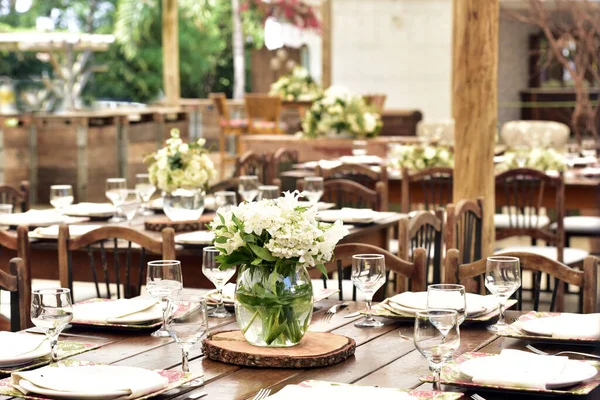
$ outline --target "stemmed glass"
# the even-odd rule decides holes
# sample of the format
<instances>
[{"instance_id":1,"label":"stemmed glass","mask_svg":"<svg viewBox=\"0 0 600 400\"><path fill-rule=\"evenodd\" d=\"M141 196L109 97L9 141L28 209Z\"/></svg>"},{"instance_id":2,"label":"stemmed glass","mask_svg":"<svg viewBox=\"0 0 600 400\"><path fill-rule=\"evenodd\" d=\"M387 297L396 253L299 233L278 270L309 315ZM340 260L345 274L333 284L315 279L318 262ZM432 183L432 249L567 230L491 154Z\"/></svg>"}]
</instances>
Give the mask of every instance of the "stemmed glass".
<instances>
[{"instance_id":1,"label":"stemmed glass","mask_svg":"<svg viewBox=\"0 0 600 400\"><path fill-rule=\"evenodd\" d=\"M114 217L109 221L114 222L122 222L125 218L121 216L121 206L125 200L125 191L127 187L126 179L122 178L110 178L106 180L106 196L112 203L116 207L117 211Z\"/></svg>"},{"instance_id":2,"label":"stemmed glass","mask_svg":"<svg viewBox=\"0 0 600 400\"><path fill-rule=\"evenodd\" d=\"M124 195L122 204L120 208L130 225L131 225L132 221L135 216L137 211L140 207L141 203L137 190L126 189L122 191Z\"/></svg>"},{"instance_id":3,"label":"stemmed glass","mask_svg":"<svg viewBox=\"0 0 600 400\"><path fill-rule=\"evenodd\" d=\"M258 187L259 192L258 196L258 200L269 199L277 199L279 196L279 187L275 185L262 185Z\"/></svg>"},{"instance_id":4,"label":"stemmed glass","mask_svg":"<svg viewBox=\"0 0 600 400\"><path fill-rule=\"evenodd\" d=\"M168 297L179 293L183 288L183 281L180 261L172 260L149 261L147 267L147 280L146 287L149 294L154 297L160 300L163 312L163 323L160 329L152 333L151 336L158 337L166 337L170 334L166 329L166 314L168 301Z\"/></svg>"},{"instance_id":5,"label":"stemmed glass","mask_svg":"<svg viewBox=\"0 0 600 400\"><path fill-rule=\"evenodd\" d=\"M31 318L32 323L37 327L42 329L50 341L52 362L58 361L58 352L57 345L59 335L72 319L73 315L72 303L70 290L65 288L60 288L56 289L41 289L32 291Z\"/></svg>"},{"instance_id":6,"label":"stemmed glass","mask_svg":"<svg viewBox=\"0 0 600 400\"><path fill-rule=\"evenodd\" d=\"M440 390L440 373L441 369L446 362L450 360L460 344L460 336L459 327L457 323L457 312L454 310L440 310L432 309L417 312L415 317L414 338L414 344L418 351L428 360L430 369L433 373L433 386L434 390Z\"/></svg>"},{"instance_id":7,"label":"stemmed glass","mask_svg":"<svg viewBox=\"0 0 600 400\"><path fill-rule=\"evenodd\" d=\"M66 207L70 206L74 202L73 190L71 185L50 185L50 204L60 213L62 213Z\"/></svg>"},{"instance_id":8,"label":"stemmed glass","mask_svg":"<svg viewBox=\"0 0 600 400\"><path fill-rule=\"evenodd\" d=\"M215 203L217 210L220 210L224 212L231 210L232 206L237 205L237 197L235 192L231 191L219 191L214 194L215 199Z\"/></svg>"},{"instance_id":9,"label":"stemmed glass","mask_svg":"<svg viewBox=\"0 0 600 400\"><path fill-rule=\"evenodd\" d=\"M222 292L225 285L232 277L236 271L234 267L223 270L219 269L221 264L215 259L221 252L212 246L203 249L203 258L202 269L203 273L216 287L218 294L218 303L216 308L212 310L209 314L210 317L224 318L232 315L224 308L223 296Z\"/></svg>"},{"instance_id":10,"label":"stemmed glass","mask_svg":"<svg viewBox=\"0 0 600 400\"><path fill-rule=\"evenodd\" d=\"M378 289L384 285L386 279L385 272L385 260L383 255L377 254L360 254L352 256L352 279L353 283L366 297L367 308L366 317L361 321L356 323L355 326L360 327L378 327L383 326L383 323L374 319L371 313L371 305L373 296Z\"/></svg>"},{"instance_id":11,"label":"stemmed glass","mask_svg":"<svg viewBox=\"0 0 600 400\"><path fill-rule=\"evenodd\" d=\"M206 300L199 295L187 294L183 293L171 296L168 298L167 325L167 330L182 350L182 371L187 373L189 370L188 358L190 349L208 332L207 305ZM203 380L200 378L193 381L194 386L204 384Z\"/></svg>"},{"instance_id":12,"label":"stemmed glass","mask_svg":"<svg viewBox=\"0 0 600 400\"><path fill-rule=\"evenodd\" d=\"M322 196L324 192L324 181L322 177L313 176L309 177L304 177L304 188L303 192L305 197L310 201L308 202L315 204L319 201Z\"/></svg>"},{"instance_id":13,"label":"stemmed glass","mask_svg":"<svg viewBox=\"0 0 600 400\"><path fill-rule=\"evenodd\" d=\"M485 287L497 298L499 305L499 318L497 323L487 327L488 330L494 332L501 332L508 327L505 321L505 309L507 300L521 285L521 274L520 261L517 257L501 256L487 257L485 279Z\"/></svg>"},{"instance_id":14,"label":"stemmed glass","mask_svg":"<svg viewBox=\"0 0 600 400\"><path fill-rule=\"evenodd\" d=\"M427 309L436 309L455 310L457 313L457 322L460 326L464 321L466 317L466 309L467 305L466 301L465 288L463 285L455 284L430 284L427 289Z\"/></svg>"},{"instance_id":15,"label":"stemmed glass","mask_svg":"<svg viewBox=\"0 0 600 400\"><path fill-rule=\"evenodd\" d=\"M143 202L142 207L141 214L145 216L152 215L154 214L149 208L148 204L152 196L156 190L156 188L150 181L149 174L136 174L136 182L135 189L141 201Z\"/></svg>"},{"instance_id":16,"label":"stemmed glass","mask_svg":"<svg viewBox=\"0 0 600 400\"><path fill-rule=\"evenodd\" d=\"M259 187L258 177L254 175L250 175L248 176L241 176L239 179L238 193L242 196L243 200L251 203L258 194L258 185Z\"/></svg>"}]
</instances>

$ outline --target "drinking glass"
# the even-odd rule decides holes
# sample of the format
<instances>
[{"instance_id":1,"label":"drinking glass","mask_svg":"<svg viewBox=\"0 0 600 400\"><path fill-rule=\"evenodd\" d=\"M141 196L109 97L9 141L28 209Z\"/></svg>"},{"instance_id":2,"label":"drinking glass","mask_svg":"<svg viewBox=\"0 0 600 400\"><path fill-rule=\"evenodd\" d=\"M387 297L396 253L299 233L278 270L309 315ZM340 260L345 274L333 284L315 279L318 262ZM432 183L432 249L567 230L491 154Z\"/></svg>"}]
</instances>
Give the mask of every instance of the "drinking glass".
<instances>
[{"instance_id":1,"label":"drinking glass","mask_svg":"<svg viewBox=\"0 0 600 400\"><path fill-rule=\"evenodd\" d=\"M521 285L521 271L519 258L514 257L502 256L487 257L485 279L485 287L497 298L499 305L499 318L497 323L487 327L488 330L494 332L500 332L506 329L508 326L505 321L505 309L507 300Z\"/></svg>"},{"instance_id":2,"label":"drinking glass","mask_svg":"<svg viewBox=\"0 0 600 400\"><path fill-rule=\"evenodd\" d=\"M57 211L63 213L64 209L72 204L74 200L73 194L73 190L71 185L50 185L50 203Z\"/></svg>"},{"instance_id":3,"label":"drinking glass","mask_svg":"<svg viewBox=\"0 0 600 400\"><path fill-rule=\"evenodd\" d=\"M240 176L239 181L238 191L244 201L250 202L254 200L254 199L258 194L258 185L259 187L258 177L254 175L247 176Z\"/></svg>"},{"instance_id":4,"label":"drinking glass","mask_svg":"<svg viewBox=\"0 0 600 400\"><path fill-rule=\"evenodd\" d=\"M140 199L143 203L141 209L142 209L141 214L146 216L149 215L153 215L153 213L149 208L149 202L152 196L156 190L156 188L151 182L148 174L136 174L136 182L135 189Z\"/></svg>"},{"instance_id":5,"label":"drinking glass","mask_svg":"<svg viewBox=\"0 0 600 400\"><path fill-rule=\"evenodd\" d=\"M124 192L127 188L126 179L122 178L110 178L106 180L106 189L105 196L110 200L117 210L115 216L109 221L114 222L120 222L126 219L121 215L121 211L120 207L123 203L125 199L124 198L126 193Z\"/></svg>"},{"instance_id":6,"label":"drinking glass","mask_svg":"<svg viewBox=\"0 0 600 400\"><path fill-rule=\"evenodd\" d=\"M230 211L233 206L237 205L237 197L235 192L231 191L219 191L214 193L215 200L215 204L218 210L222 210L220 211L225 212Z\"/></svg>"},{"instance_id":7,"label":"drinking glass","mask_svg":"<svg viewBox=\"0 0 600 400\"><path fill-rule=\"evenodd\" d=\"M457 313L457 321L458 325L462 324L466 317L466 303L465 288L463 285L453 284L430 284L427 289L427 309L440 309L455 310Z\"/></svg>"},{"instance_id":8,"label":"drinking glass","mask_svg":"<svg viewBox=\"0 0 600 400\"><path fill-rule=\"evenodd\" d=\"M597 153L596 140L594 139L583 139L581 142L581 152L582 156L586 157L595 158L597 157Z\"/></svg>"},{"instance_id":9,"label":"drinking glass","mask_svg":"<svg viewBox=\"0 0 600 400\"><path fill-rule=\"evenodd\" d=\"M517 164L517 168L522 168L526 167L527 162L530 151L531 150L527 147L522 145L518 146L515 146L514 150L515 154L515 161Z\"/></svg>"},{"instance_id":10,"label":"drinking glass","mask_svg":"<svg viewBox=\"0 0 600 400\"><path fill-rule=\"evenodd\" d=\"M267 199L277 199L279 196L279 187L275 185L260 185L258 188L259 192L258 196L258 200Z\"/></svg>"},{"instance_id":11,"label":"drinking glass","mask_svg":"<svg viewBox=\"0 0 600 400\"><path fill-rule=\"evenodd\" d=\"M216 248L211 246L203 249L203 255L202 272L216 287L218 295L218 303L216 308L211 311L208 315L212 317L224 318L232 315L224 308L223 296L222 292L225 285L232 277L236 271L235 267L224 270L219 269L221 264L215 258L221 253Z\"/></svg>"},{"instance_id":12,"label":"drinking glass","mask_svg":"<svg viewBox=\"0 0 600 400\"><path fill-rule=\"evenodd\" d=\"M0 214L11 214L13 210L13 205L11 204L4 203L0 203Z\"/></svg>"},{"instance_id":13,"label":"drinking glass","mask_svg":"<svg viewBox=\"0 0 600 400\"><path fill-rule=\"evenodd\" d=\"M168 300L167 323L167 329L170 336L174 339L181 349L182 353L182 368L183 372L189 372L188 356L190 349L208 332L207 306L206 299L198 295L182 293L170 296ZM203 384L203 380L200 377L193 382L194 386Z\"/></svg>"},{"instance_id":14,"label":"drinking glass","mask_svg":"<svg viewBox=\"0 0 600 400\"><path fill-rule=\"evenodd\" d=\"M366 296L367 310L366 317L361 321L356 323L355 326L360 327L377 327L384 326L382 322L375 320L371 314L371 306L373 295L380 287L384 285L386 279L385 272L385 260L383 255L377 254L360 254L352 256L352 278L353 284Z\"/></svg>"},{"instance_id":15,"label":"drinking glass","mask_svg":"<svg viewBox=\"0 0 600 400\"><path fill-rule=\"evenodd\" d=\"M166 337L170 335L166 328L166 314L168 301L168 297L179 293L183 288L183 281L180 261L174 260L160 260L147 263L147 280L146 287L149 294L153 297L160 299L163 313L163 323L160 329L150 334L155 337Z\"/></svg>"},{"instance_id":16,"label":"drinking glass","mask_svg":"<svg viewBox=\"0 0 600 400\"><path fill-rule=\"evenodd\" d=\"M51 347L51 357L54 362L58 360L57 345L59 335L72 319L73 315L72 303L70 290L65 288L56 288L52 289L45 289L33 290L32 294L31 315L31 321L37 327L42 329L49 340Z\"/></svg>"},{"instance_id":17,"label":"drinking glass","mask_svg":"<svg viewBox=\"0 0 600 400\"><path fill-rule=\"evenodd\" d=\"M125 217L131 226L132 221L141 205L141 202L137 190L126 189L122 191L124 195L124 200L120 208Z\"/></svg>"},{"instance_id":18,"label":"drinking glass","mask_svg":"<svg viewBox=\"0 0 600 400\"><path fill-rule=\"evenodd\" d=\"M433 373L433 386L434 390L440 390L440 373L441 369L446 362L450 360L460 344L460 336L459 327L457 323L457 312L454 310L442 310L432 309L417 312L415 317L414 338L414 344L417 349L427 360L429 364L429 368Z\"/></svg>"},{"instance_id":19,"label":"drinking glass","mask_svg":"<svg viewBox=\"0 0 600 400\"><path fill-rule=\"evenodd\" d=\"M367 148L368 144L366 140L354 140L352 143L352 152L353 156L363 156L367 155Z\"/></svg>"},{"instance_id":20,"label":"drinking glass","mask_svg":"<svg viewBox=\"0 0 600 400\"><path fill-rule=\"evenodd\" d=\"M324 181L322 177L313 176L309 177L304 177L304 196L308 199L310 203L316 204L322 196L324 192Z\"/></svg>"}]
</instances>

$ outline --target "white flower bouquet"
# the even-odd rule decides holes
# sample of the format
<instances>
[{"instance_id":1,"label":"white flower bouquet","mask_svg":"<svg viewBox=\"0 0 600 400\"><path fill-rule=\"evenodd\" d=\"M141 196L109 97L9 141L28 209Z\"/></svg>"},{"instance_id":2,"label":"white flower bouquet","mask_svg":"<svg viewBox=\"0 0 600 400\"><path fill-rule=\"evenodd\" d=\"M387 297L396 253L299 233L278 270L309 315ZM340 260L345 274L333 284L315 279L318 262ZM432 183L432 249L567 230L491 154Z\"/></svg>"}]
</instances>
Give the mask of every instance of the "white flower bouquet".
<instances>
[{"instance_id":1,"label":"white flower bouquet","mask_svg":"<svg viewBox=\"0 0 600 400\"><path fill-rule=\"evenodd\" d=\"M391 144L388 150L388 163L391 168L398 169L405 167L411 170L420 170L433 167L453 167L454 161L452 151L445 147L432 146Z\"/></svg>"},{"instance_id":2,"label":"white flower bouquet","mask_svg":"<svg viewBox=\"0 0 600 400\"><path fill-rule=\"evenodd\" d=\"M321 95L321 90L317 83L314 81L305 68L298 66L293 69L291 74L280 77L277 81L272 84L269 93L271 95L277 95L281 96L283 100L292 101L313 101Z\"/></svg>"},{"instance_id":3,"label":"white flower bouquet","mask_svg":"<svg viewBox=\"0 0 600 400\"><path fill-rule=\"evenodd\" d=\"M171 132L171 138L166 141L166 146L155 153L149 155L145 158L145 162L148 166L150 180L157 188L165 192L172 192L178 189L203 189L207 187L210 180L216 176L216 171L213 163L204 147L205 143L205 139L201 138L192 143L185 143L181 140L179 130L173 129Z\"/></svg>"},{"instance_id":4,"label":"white flower bouquet","mask_svg":"<svg viewBox=\"0 0 600 400\"><path fill-rule=\"evenodd\" d=\"M554 149L532 148L534 149L511 150L504 153L504 160L495 167L500 171L503 171L516 168L530 168L545 171L563 171L565 168L564 156L559 152Z\"/></svg>"},{"instance_id":5,"label":"white flower bouquet","mask_svg":"<svg viewBox=\"0 0 600 400\"><path fill-rule=\"evenodd\" d=\"M341 136L346 134L355 138L374 137L378 134L382 127L382 121L380 116L373 107L369 107L360 95L353 94L345 88L332 86L324 92L324 96L314 102L302 121L302 128L304 136L310 137L331 136Z\"/></svg>"}]
</instances>

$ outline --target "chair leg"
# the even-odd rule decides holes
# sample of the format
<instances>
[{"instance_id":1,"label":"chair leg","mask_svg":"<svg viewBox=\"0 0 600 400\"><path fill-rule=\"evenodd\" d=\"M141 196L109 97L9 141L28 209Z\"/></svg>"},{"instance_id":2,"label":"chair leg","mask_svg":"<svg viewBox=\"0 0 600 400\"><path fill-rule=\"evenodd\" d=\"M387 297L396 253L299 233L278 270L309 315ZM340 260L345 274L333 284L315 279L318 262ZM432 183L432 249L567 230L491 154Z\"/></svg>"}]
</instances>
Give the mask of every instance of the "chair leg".
<instances>
[{"instance_id":1,"label":"chair leg","mask_svg":"<svg viewBox=\"0 0 600 400\"><path fill-rule=\"evenodd\" d=\"M226 162L226 154L225 139L225 135L222 129L219 136L219 141L220 161L220 165L219 176L222 181L224 179L224 175Z\"/></svg>"}]
</instances>

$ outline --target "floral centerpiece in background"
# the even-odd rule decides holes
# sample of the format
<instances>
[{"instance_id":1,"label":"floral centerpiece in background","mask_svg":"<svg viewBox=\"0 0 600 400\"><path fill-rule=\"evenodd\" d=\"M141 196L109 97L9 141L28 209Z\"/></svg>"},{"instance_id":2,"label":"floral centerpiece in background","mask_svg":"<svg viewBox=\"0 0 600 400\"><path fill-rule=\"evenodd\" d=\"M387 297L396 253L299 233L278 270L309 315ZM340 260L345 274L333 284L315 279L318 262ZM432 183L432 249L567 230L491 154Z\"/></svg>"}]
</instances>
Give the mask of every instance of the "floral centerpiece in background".
<instances>
[{"instance_id":1,"label":"floral centerpiece in background","mask_svg":"<svg viewBox=\"0 0 600 400\"><path fill-rule=\"evenodd\" d=\"M281 77L275 82L271 86L269 94L281 96L283 100L292 101L312 101L321 95L321 89L309 74L305 68L298 66L296 66L290 75L286 75Z\"/></svg>"},{"instance_id":2,"label":"floral centerpiece in background","mask_svg":"<svg viewBox=\"0 0 600 400\"><path fill-rule=\"evenodd\" d=\"M201 138L191 143L184 143L180 137L180 132L176 129L171 129L171 136L166 142L166 146L155 153L148 155L144 160L147 165L151 183L163 192L163 208L167 216L173 221L197 220L203 212L204 206L204 191L210 182L217 174L213 163L204 147L205 139Z\"/></svg>"},{"instance_id":3,"label":"floral centerpiece in background","mask_svg":"<svg viewBox=\"0 0 600 400\"><path fill-rule=\"evenodd\" d=\"M391 144L388 150L388 163L391 168L399 170L405 167L411 170L419 170L434 167L453 167L454 161L453 154L449 148L427 145L411 145Z\"/></svg>"},{"instance_id":4,"label":"floral centerpiece in background","mask_svg":"<svg viewBox=\"0 0 600 400\"><path fill-rule=\"evenodd\" d=\"M296 345L303 337L311 320L313 307L313 293L311 280L305 267L316 267L325 272L324 266L332 257L337 242L348 233L339 220L333 224L319 223L316 219L317 208L298 201L299 195L297 191L293 193L286 192L282 198L241 204L223 212L219 210L210 228L215 234L215 245L222 254L218 257L222 269L239 266L235 298L236 320L248 343L260 346L285 347Z\"/></svg>"},{"instance_id":5,"label":"floral centerpiece in background","mask_svg":"<svg viewBox=\"0 0 600 400\"><path fill-rule=\"evenodd\" d=\"M518 168L530 168L545 171L563 171L565 168L565 163L564 156L554 149L532 148L534 149L528 149L510 150L504 153L502 157L502 161L496 165L496 170L503 171Z\"/></svg>"},{"instance_id":6,"label":"floral centerpiece in background","mask_svg":"<svg viewBox=\"0 0 600 400\"><path fill-rule=\"evenodd\" d=\"M357 138L374 137L378 134L382 127L381 117L373 107L369 107L361 96L352 93L346 88L333 86L326 90L323 96L313 103L312 107L307 111L302 123L303 136L312 138L324 136L331 137L352 137Z\"/></svg>"}]
</instances>

